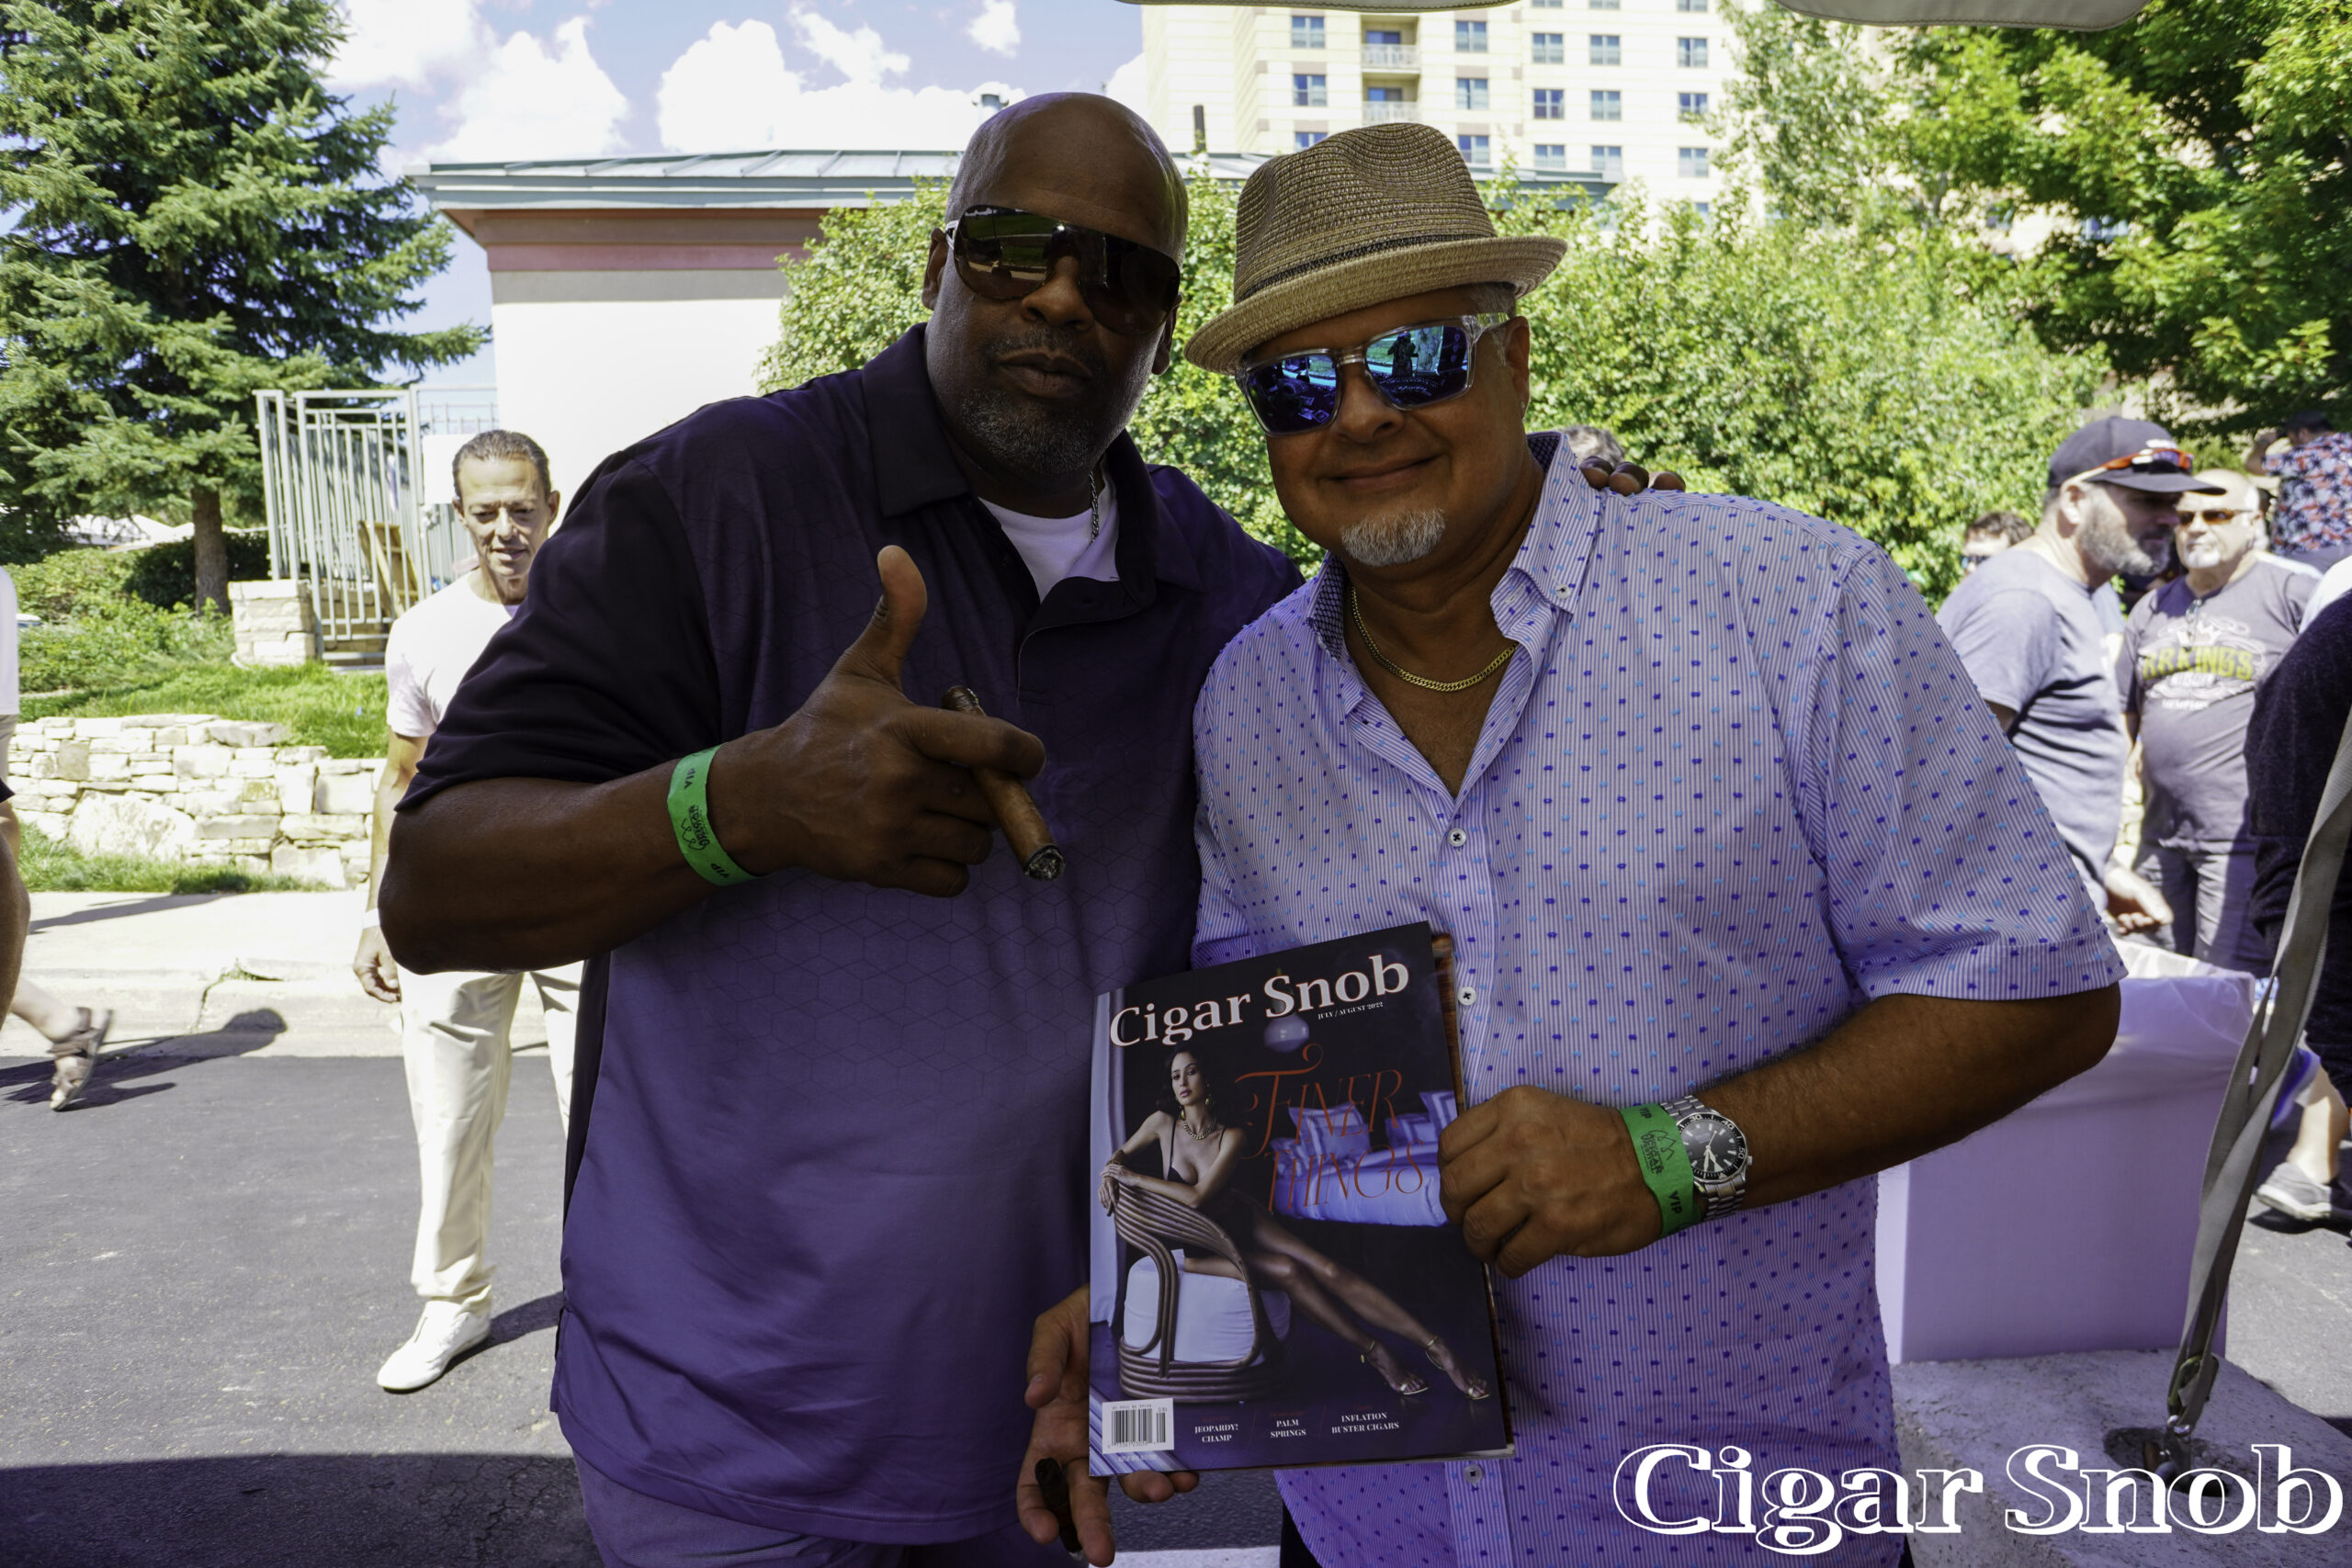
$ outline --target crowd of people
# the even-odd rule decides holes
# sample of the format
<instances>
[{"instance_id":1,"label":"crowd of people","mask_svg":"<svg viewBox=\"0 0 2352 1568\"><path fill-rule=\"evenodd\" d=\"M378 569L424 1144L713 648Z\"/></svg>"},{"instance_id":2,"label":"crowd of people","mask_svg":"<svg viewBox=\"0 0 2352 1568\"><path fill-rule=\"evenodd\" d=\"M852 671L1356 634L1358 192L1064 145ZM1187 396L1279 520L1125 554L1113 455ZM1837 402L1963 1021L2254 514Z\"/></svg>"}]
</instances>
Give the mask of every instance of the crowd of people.
<instances>
[{"instance_id":1,"label":"crowd of people","mask_svg":"<svg viewBox=\"0 0 2352 1568\"><path fill-rule=\"evenodd\" d=\"M1149 127L1108 98L1053 94L1000 112L966 150L923 274L928 319L862 369L708 408L606 460L565 516L536 443L494 431L458 453L453 479L479 565L393 628L389 752L357 976L400 1008L424 1194L413 1269L424 1315L379 1375L388 1391L425 1387L488 1336L490 1178L522 987L544 1001L568 1139L563 1308L553 1395L605 1562L969 1568L1110 1557L1107 1482L1087 1477L1087 1043L1096 995L1147 976L1420 919L1452 935L1465 1108L1441 1145L1445 1213L1490 1264L1517 1451L1504 1460L1282 1472L1285 1566L1659 1560L1674 1542L1635 1529L1611 1502L1620 1457L1659 1439L1755 1450L1767 1468L1902 1470L1873 1284L1873 1174L1969 1134L2098 1061L2115 1035L2120 936L2259 971L2352 689L2352 610L2312 611L2352 539L2346 438L2307 415L2239 472L2200 467L2155 424L2096 419L2053 453L2041 523L1996 513L1969 530L1967 575L1936 615L1885 554L1843 528L1762 502L1654 488L1603 430L1527 431L1532 328L1513 304L1559 263L1558 241L1498 235L1451 141L1409 122L1349 130L1260 168L1240 198L1233 307L1176 343L1184 182ZM1310 581L1128 438L1126 420L1178 349L1241 389L1289 519L1329 554ZM973 767L1026 778L1072 869L1035 883L997 850ZM2263 1190L2275 1207L2326 1218L2342 1100L2314 1094L2315 1132ZM1671 1201L1632 1156L1626 1114L1666 1116L1712 1176ZM2351 942L2312 1027L2336 1082L2352 1081ZM1853 1535L1825 1562L1878 1568L1910 1560L1902 1537ZM1180 1507L1191 1476L1125 1476L1129 1496ZM1594 1334L1639 1329L1643 1355L1580 1356ZM2131 775L2145 781L2137 846L2121 830ZM941 708L949 686L977 691L986 716Z\"/></svg>"},{"instance_id":2,"label":"crowd of people","mask_svg":"<svg viewBox=\"0 0 2352 1568\"><path fill-rule=\"evenodd\" d=\"M2041 525L2030 529L2012 513L1987 513L1965 530L1963 582L1944 603L1939 619L2043 797L2078 869L2123 941L2153 943L2224 968L2268 976L2293 877L2343 723L2344 704L2324 687L2339 668L2327 650L2352 637L2352 618L2322 615L2352 579L2352 441L2312 411L2256 438L2244 469L2200 468L2160 425L2115 416L2088 423L2053 454ZM2307 1037L2328 1071L2304 1089L2300 1136L2257 1190L2268 1206L2301 1221L2352 1221L2352 1200L2337 1171L2352 1071L2352 1021L2344 1009L2352 964L2325 970ZM2252 740L2268 728L2295 737L2290 745Z\"/></svg>"}]
</instances>

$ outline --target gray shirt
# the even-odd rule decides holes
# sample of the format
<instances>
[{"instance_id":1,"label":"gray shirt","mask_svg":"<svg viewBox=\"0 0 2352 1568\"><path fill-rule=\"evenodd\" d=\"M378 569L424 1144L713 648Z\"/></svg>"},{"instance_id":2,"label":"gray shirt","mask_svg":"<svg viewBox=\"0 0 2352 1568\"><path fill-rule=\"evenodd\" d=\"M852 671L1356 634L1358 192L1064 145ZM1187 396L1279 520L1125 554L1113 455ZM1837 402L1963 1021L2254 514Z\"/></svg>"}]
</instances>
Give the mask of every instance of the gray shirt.
<instances>
[{"instance_id":1,"label":"gray shirt","mask_svg":"<svg viewBox=\"0 0 2352 1568\"><path fill-rule=\"evenodd\" d=\"M2244 837L2247 793L2245 745L2256 692L2300 632L2320 574L2309 567L2261 554L2244 575L2200 599L2183 577L2153 591L2133 608L2120 671L2127 711L2138 714L2148 797L2145 839L2170 848L2222 848Z\"/></svg>"},{"instance_id":2,"label":"gray shirt","mask_svg":"<svg viewBox=\"0 0 2352 1568\"><path fill-rule=\"evenodd\" d=\"M2078 584L2034 549L2013 548L1992 557L1964 579L1939 611L1938 619L1984 699L2017 713L2008 737L2090 888L2104 889L2104 871L2118 834L2128 747L2113 665L2123 630L2111 588Z\"/></svg>"}]
</instances>

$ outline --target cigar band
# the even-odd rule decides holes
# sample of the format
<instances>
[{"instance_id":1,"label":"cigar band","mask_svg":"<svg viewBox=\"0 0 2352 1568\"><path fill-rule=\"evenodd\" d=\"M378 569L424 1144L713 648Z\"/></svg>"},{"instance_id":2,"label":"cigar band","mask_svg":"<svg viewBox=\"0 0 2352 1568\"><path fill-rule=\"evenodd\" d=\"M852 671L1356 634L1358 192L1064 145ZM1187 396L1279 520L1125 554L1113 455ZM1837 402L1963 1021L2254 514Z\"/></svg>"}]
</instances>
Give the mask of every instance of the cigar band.
<instances>
[{"instance_id":1,"label":"cigar band","mask_svg":"<svg viewBox=\"0 0 2352 1568\"><path fill-rule=\"evenodd\" d=\"M1660 1207L1662 1236L1674 1235L1705 1218L1705 1208L1698 1198L1696 1181L1677 1121L1664 1106L1654 1103L1622 1109L1620 1114L1627 1125L1643 1179Z\"/></svg>"},{"instance_id":2,"label":"cigar band","mask_svg":"<svg viewBox=\"0 0 2352 1568\"><path fill-rule=\"evenodd\" d=\"M684 758L676 764L667 795L667 806L677 844L687 863L708 883L727 886L755 879L737 863L720 845L710 825L707 793L708 774L717 747Z\"/></svg>"}]
</instances>

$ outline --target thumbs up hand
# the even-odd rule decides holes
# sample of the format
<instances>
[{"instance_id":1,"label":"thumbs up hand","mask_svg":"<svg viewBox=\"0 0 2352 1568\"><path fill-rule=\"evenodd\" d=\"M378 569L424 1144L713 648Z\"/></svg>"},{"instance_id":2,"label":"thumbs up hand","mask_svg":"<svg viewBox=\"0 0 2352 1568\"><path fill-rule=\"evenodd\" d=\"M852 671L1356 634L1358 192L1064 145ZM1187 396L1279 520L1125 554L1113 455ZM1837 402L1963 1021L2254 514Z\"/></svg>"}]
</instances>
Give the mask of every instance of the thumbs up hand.
<instances>
[{"instance_id":1,"label":"thumbs up hand","mask_svg":"<svg viewBox=\"0 0 2352 1568\"><path fill-rule=\"evenodd\" d=\"M900 683L903 660L926 613L927 592L919 570L904 550L891 545L877 558L883 593L873 617L797 711L775 728L748 734L720 748L708 780L712 823L732 857L755 874L796 864L831 878L952 897L968 884L968 870L990 853L995 819L968 769L983 765L1028 778L1044 767L1044 747L1035 736L996 718L972 716L908 700Z\"/></svg>"}]
</instances>

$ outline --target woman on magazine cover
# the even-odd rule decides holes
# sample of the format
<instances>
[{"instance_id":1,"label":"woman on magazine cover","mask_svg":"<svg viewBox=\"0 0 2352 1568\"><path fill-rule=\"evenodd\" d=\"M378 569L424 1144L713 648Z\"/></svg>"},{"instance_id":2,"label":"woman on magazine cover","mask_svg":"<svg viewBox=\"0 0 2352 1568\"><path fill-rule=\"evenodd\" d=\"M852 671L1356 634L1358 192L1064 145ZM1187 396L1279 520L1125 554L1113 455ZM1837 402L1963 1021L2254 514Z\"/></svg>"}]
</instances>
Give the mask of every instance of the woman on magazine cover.
<instances>
[{"instance_id":1,"label":"woman on magazine cover","mask_svg":"<svg viewBox=\"0 0 2352 1568\"><path fill-rule=\"evenodd\" d=\"M1485 1399L1492 1393L1484 1379L1468 1372L1450 1348L1378 1287L1302 1242L1261 1206L1230 1186L1245 1141L1242 1128L1226 1124L1217 1113L1219 1094L1204 1061L1182 1048L1170 1058L1169 1087L1159 1104L1104 1166L1098 1197L1107 1212L1113 1207L1114 1185L1148 1190L1200 1211L1227 1231L1259 1279L1286 1292L1301 1312L1342 1341L1352 1345L1396 1393L1406 1397L1428 1392L1429 1381L1406 1368L1365 1324L1411 1341L1472 1401ZM1131 1154L1154 1142L1159 1146L1165 1179L1140 1174L1125 1163ZM1222 1258L1187 1256L1184 1271L1238 1279L1238 1272Z\"/></svg>"}]
</instances>

